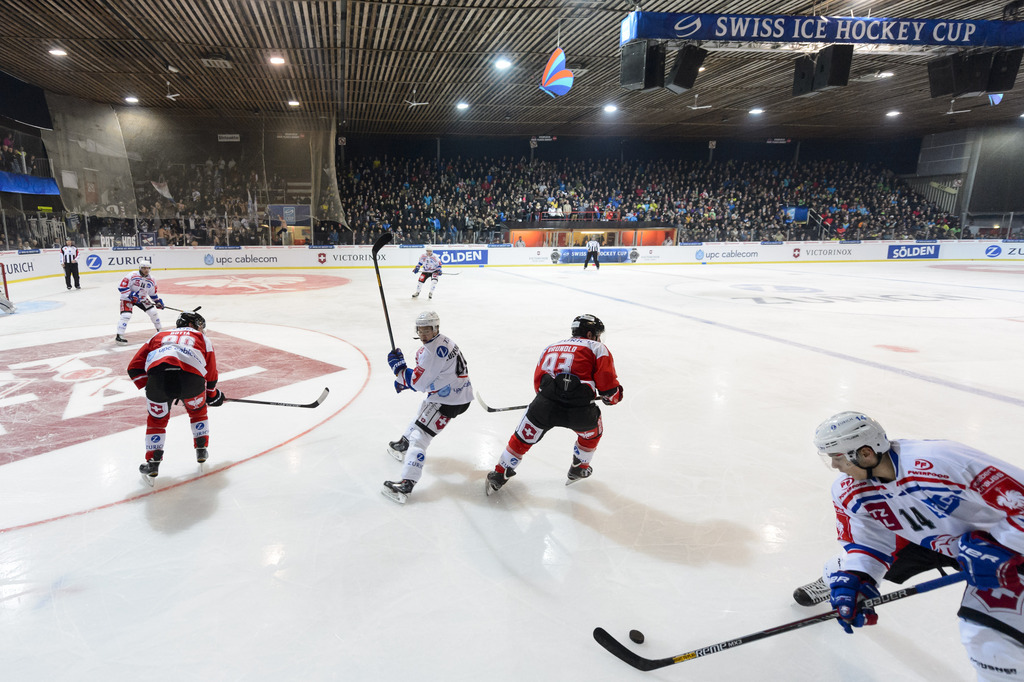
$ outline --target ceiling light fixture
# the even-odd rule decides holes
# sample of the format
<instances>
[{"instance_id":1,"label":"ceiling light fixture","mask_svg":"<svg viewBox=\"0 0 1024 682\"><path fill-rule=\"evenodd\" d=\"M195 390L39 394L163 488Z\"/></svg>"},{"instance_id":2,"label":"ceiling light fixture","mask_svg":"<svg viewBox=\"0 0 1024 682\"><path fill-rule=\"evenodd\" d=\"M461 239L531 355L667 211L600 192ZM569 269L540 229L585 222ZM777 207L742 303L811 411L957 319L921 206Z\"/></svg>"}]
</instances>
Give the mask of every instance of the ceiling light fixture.
<instances>
[{"instance_id":1,"label":"ceiling light fixture","mask_svg":"<svg viewBox=\"0 0 1024 682\"><path fill-rule=\"evenodd\" d=\"M280 56L273 56L269 58L269 63L275 65L281 65L285 64L285 59Z\"/></svg>"},{"instance_id":2,"label":"ceiling light fixture","mask_svg":"<svg viewBox=\"0 0 1024 682\"><path fill-rule=\"evenodd\" d=\"M288 100L288 105L292 107L299 107L301 103L297 100Z\"/></svg>"},{"instance_id":3,"label":"ceiling light fixture","mask_svg":"<svg viewBox=\"0 0 1024 682\"><path fill-rule=\"evenodd\" d=\"M469 108L468 104L464 102L460 102L455 106L459 110L464 110Z\"/></svg>"},{"instance_id":4,"label":"ceiling light fixture","mask_svg":"<svg viewBox=\"0 0 1024 682\"><path fill-rule=\"evenodd\" d=\"M616 111L617 111L617 106L613 104L608 104L603 107L603 111L607 113L612 113Z\"/></svg>"},{"instance_id":5,"label":"ceiling light fixture","mask_svg":"<svg viewBox=\"0 0 1024 682\"><path fill-rule=\"evenodd\" d=\"M48 51L50 55L57 56L66 56L67 52L61 48L53 48Z\"/></svg>"},{"instance_id":6,"label":"ceiling light fixture","mask_svg":"<svg viewBox=\"0 0 1024 682\"><path fill-rule=\"evenodd\" d=\"M902 112L898 111L893 110L895 111L890 111L886 113L886 116L891 118L898 117L901 113Z\"/></svg>"},{"instance_id":7,"label":"ceiling light fixture","mask_svg":"<svg viewBox=\"0 0 1024 682\"><path fill-rule=\"evenodd\" d=\"M503 58L499 58L495 63L495 67L500 70L505 70L511 67L512 63L507 59Z\"/></svg>"},{"instance_id":8,"label":"ceiling light fixture","mask_svg":"<svg viewBox=\"0 0 1024 682\"><path fill-rule=\"evenodd\" d=\"M752 115L759 115L765 112L764 111L764 110L760 108L754 108L748 111L748 113Z\"/></svg>"},{"instance_id":9,"label":"ceiling light fixture","mask_svg":"<svg viewBox=\"0 0 1024 682\"><path fill-rule=\"evenodd\" d=\"M125 100L127 103L134 104L139 102L138 98L134 96L127 96L126 95Z\"/></svg>"},{"instance_id":10,"label":"ceiling light fixture","mask_svg":"<svg viewBox=\"0 0 1024 682\"><path fill-rule=\"evenodd\" d=\"M875 78L880 79L890 78L894 76L894 72L888 71L880 71L875 74Z\"/></svg>"}]
</instances>

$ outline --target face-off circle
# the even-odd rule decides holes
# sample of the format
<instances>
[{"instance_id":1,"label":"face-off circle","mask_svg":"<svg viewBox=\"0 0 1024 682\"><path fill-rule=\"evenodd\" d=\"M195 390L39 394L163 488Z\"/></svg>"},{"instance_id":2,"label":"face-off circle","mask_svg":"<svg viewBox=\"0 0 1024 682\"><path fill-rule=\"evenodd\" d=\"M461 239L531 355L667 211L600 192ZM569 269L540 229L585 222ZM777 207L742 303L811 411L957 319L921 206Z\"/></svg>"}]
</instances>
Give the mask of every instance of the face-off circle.
<instances>
[{"instance_id":1,"label":"face-off circle","mask_svg":"<svg viewBox=\"0 0 1024 682\"><path fill-rule=\"evenodd\" d=\"M158 286L161 294L243 295L302 292L330 288L347 285L352 280L342 277L324 275L300 274L248 273L242 274L202 275L193 277L169 279L158 279Z\"/></svg>"}]
</instances>

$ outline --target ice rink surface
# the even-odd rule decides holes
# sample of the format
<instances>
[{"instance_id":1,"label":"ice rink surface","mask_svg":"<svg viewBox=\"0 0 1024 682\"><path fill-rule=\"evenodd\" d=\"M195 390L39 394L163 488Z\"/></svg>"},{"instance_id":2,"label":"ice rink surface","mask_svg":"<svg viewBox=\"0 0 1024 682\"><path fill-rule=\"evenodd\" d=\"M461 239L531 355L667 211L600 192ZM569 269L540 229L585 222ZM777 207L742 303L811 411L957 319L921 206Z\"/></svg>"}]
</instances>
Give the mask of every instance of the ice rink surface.
<instances>
[{"instance_id":1,"label":"ice rink surface","mask_svg":"<svg viewBox=\"0 0 1024 682\"><path fill-rule=\"evenodd\" d=\"M66 291L59 277L13 284L18 314L0 318L0 675L5 680L619 681L624 680L950 681L974 679L956 630L960 588L952 587L879 607L879 625L848 636L829 622L645 674L634 670L595 644L591 632L600 625L646 658L665 658L806 617L828 607L801 608L792 601L791 590L816 578L837 547L827 471L810 442L815 425L837 411L855 409L878 418L892 438L953 438L1019 465L1024 398L1020 343L1024 327L1024 266L1007 262L903 263L768 265L624 265L446 269L433 300L410 298L416 282L408 268L381 270L395 341L411 357L415 314L433 308L467 357L473 385L493 407L525 404L532 396L532 370L543 346L566 337L574 315L593 312L603 320L625 394L622 404L603 408L605 433L594 460L594 477L567 488L564 484L574 438L568 431L554 430L526 456L515 478L495 496L484 496L484 481L522 413L488 413L475 404L432 442L422 480L404 507L380 495L381 482L398 477L400 466L385 450L415 416L421 394L395 394L386 358L390 346L374 270L231 270L214 281L206 271L153 271L168 306L201 308L216 343L226 396L308 403L329 386L328 401L313 410L232 403L211 410L211 460L198 471L183 408L174 408L162 472L152 490L140 481L146 403L123 374L131 354L154 330L145 314L134 314L127 349L114 346L119 274L85 274L82 291ZM627 632L643 630L646 643L629 644ZM164 326L173 326L177 313L163 311Z\"/></svg>"}]
</instances>

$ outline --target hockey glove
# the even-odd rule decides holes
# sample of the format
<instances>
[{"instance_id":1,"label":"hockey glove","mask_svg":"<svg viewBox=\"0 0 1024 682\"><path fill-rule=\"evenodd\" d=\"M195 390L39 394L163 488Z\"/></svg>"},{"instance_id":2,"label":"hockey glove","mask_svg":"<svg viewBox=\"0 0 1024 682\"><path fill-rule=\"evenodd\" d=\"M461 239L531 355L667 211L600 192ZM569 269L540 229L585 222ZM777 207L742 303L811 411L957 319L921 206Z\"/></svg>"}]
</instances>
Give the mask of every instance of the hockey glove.
<instances>
[{"instance_id":1,"label":"hockey glove","mask_svg":"<svg viewBox=\"0 0 1024 682\"><path fill-rule=\"evenodd\" d=\"M959 553L957 560L967 574L967 583L981 590L990 590L1002 587L1018 593L1024 589L1017 570L1024 561L1024 555L1018 554L994 541L985 533L975 531L961 536L958 541Z\"/></svg>"},{"instance_id":2,"label":"hockey glove","mask_svg":"<svg viewBox=\"0 0 1024 682\"><path fill-rule=\"evenodd\" d=\"M414 274L418 274L420 267L419 265L416 265L413 269Z\"/></svg>"},{"instance_id":3,"label":"hockey glove","mask_svg":"<svg viewBox=\"0 0 1024 682\"><path fill-rule=\"evenodd\" d=\"M623 396L623 387L620 385L608 391L602 392L601 399L606 405L614 405L620 402Z\"/></svg>"},{"instance_id":4,"label":"hockey glove","mask_svg":"<svg viewBox=\"0 0 1024 682\"><path fill-rule=\"evenodd\" d=\"M848 634L852 634L854 626L858 628L867 625L873 625L877 623L877 615L873 608L863 608L860 603L865 599L879 597L879 592L869 577L852 572L844 571L838 571L829 575L830 601L831 605L838 613L837 621Z\"/></svg>"},{"instance_id":5,"label":"hockey glove","mask_svg":"<svg viewBox=\"0 0 1024 682\"><path fill-rule=\"evenodd\" d=\"M216 407L220 406L224 403L225 397L223 393L218 389L214 389L213 391L207 391L207 398L206 402L209 407Z\"/></svg>"},{"instance_id":6,"label":"hockey glove","mask_svg":"<svg viewBox=\"0 0 1024 682\"><path fill-rule=\"evenodd\" d=\"M396 393L400 393L404 390L411 390L410 387L396 380L394 383L394 388L395 386Z\"/></svg>"},{"instance_id":7,"label":"hockey glove","mask_svg":"<svg viewBox=\"0 0 1024 682\"><path fill-rule=\"evenodd\" d=\"M164 302L158 297L154 297L153 300L157 309L164 309Z\"/></svg>"},{"instance_id":8,"label":"hockey glove","mask_svg":"<svg viewBox=\"0 0 1024 682\"><path fill-rule=\"evenodd\" d=\"M438 270L431 273L431 276L433 280L437 280L441 274L442 274L440 270Z\"/></svg>"},{"instance_id":9,"label":"hockey glove","mask_svg":"<svg viewBox=\"0 0 1024 682\"><path fill-rule=\"evenodd\" d=\"M141 292L137 291L132 291L134 292L129 293L128 300L133 303L139 303L141 300Z\"/></svg>"},{"instance_id":10,"label":"hockey glove","mask_svg":"<svg viewBox=\"0 0 1024 682\"><path fill-rule=\"evenodd\" d=\"M394 374L397 374L402 371L407 367L402 350L395 348L388 355L388 363Z\"/></svg>"}]
</instances>

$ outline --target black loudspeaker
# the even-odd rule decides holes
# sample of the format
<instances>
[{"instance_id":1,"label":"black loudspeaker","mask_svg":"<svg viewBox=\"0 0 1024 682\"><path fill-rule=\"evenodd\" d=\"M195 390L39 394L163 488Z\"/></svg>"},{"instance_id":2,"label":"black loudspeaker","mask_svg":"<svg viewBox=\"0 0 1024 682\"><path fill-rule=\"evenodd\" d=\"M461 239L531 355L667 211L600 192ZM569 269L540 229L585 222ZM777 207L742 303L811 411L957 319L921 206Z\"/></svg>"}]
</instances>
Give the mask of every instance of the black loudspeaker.
<instances>
[{"instance_id":1,"label":"black loudspeaker","mask_svg":"<svg viewBox=\"0 0 1024 682\"><path fill-rule=\"evenodd\" d=\"M1013 88L1024 53L1024 48L994 52L992 65L988 76L987 91L997 93L1005 92Z\"/></svg>"},{"instance_id":2,"label":"black loudspeaker","mask_svg":"<svg viewBox=\"0 0 1024 682\"><path fill-rule=\"evenodd\" d=\"M835 44L827 47L818 52L815 58L815 67L812 90L823 90L848 85L849 75L852 63L853 45Z\"/></svg>"},{"instance_id":3,"label":"black loudspeaker","mask_svg":"<svg viewBox=\"0 0 1024 682\"><path fill-rule=\"evenodd\" d=\"M668 77L665 87L676 94L682 94L693 87L701 66L709 52L697 46L687 44L676 52L674 63Z\"/></svg>"},{"instance_id":4,"label":"black loudspeaker","mask_svg":"<svg viewBox=\"0 0 1024 682\"><path fill-rule=\"evenodd\" d=\"M935 98L953 94L953 86L952 61L950 57L944 57L927 62L927 68L929 81L930 97Z\"/></svg>"},{"instance_id":5,"label":"black loudspeaker","mask_svg":"<svg viewBox=\"0 0 1024 682\"><path fill-rule=\"evenodd\" d=\"M810 94L813 90L813 86L815 70L815 59L811 56L800 56L795 62L793 89L793 96L798 97Z\"/></svg>"},{"instance_id":6,"label":"black loudspeaker","mask_svg":"<svg viewBox=\"0 0 1024 682\"><path fill-rule=\"evenodd\" d=\"M981 95L986 91L993 60L993 52L967 54L959 54L951 56L952 64L953 90L952 97Z\"/></svg>"},{"instance_id":7,"label":"black loudspeaker","mask_svg":"<svg viewBox=\"0 0 1024 682\"><path fill-rule=\"evenodd\" d=\"M665 43L655 43L647 41L635 41L622 47L620 57L620 86L626 89L635 90L644 90L663 87L665 80Z\"/></svg>"}]
</instances>

